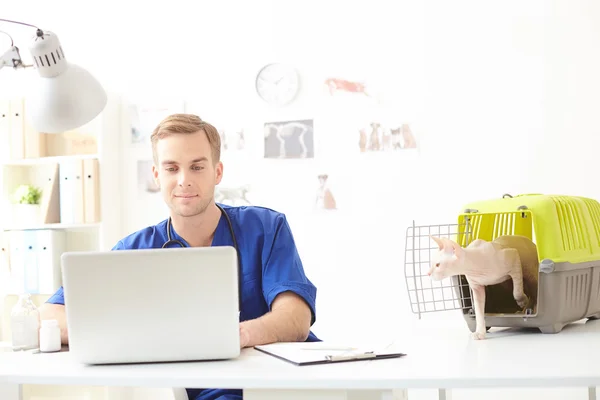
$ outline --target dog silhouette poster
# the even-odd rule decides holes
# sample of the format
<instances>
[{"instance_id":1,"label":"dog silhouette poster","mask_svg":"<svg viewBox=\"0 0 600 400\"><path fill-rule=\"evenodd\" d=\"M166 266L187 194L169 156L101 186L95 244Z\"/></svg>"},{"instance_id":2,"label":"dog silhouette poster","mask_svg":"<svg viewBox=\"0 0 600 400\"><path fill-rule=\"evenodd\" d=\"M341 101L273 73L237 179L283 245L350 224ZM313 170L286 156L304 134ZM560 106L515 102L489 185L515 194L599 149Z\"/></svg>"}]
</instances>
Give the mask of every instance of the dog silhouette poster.
<instances>
[{"instance_id":1,"label":"dog silhouette poster","mask_svg":"<svg viewBox=\"0 0 600 400\"><path fill-rule=\"evenodd\" d=\"M248 200L247 195L251 187L247 184L241 186L229 187L219 186L215 187L215 191L214 198L216 202L224 204L237 205L251 205L252 203Z\"/></svg>"},{"instance_id":2,"label":"dog silhouette poster","mask_svg":"<svg viewBox=\"0 0 600 400\"><path fill-rule=\"evenodd\" d=\"M361 153L371 151L401 150L404 149L417 149L417 142L409 124L403 124L392 126L385 126L378 122L372 122L367 126L361 127L358 131L358 146Z\"/></svg>"},{"instance_id":3,"label":"dog silhouette poster","mask_svg":"<svg viewBox=\"0 0 600 400\"><path fill-rule=\"evenodd\" d=\"M314 137L313 120L296 120L294 121L270 122L264 124L265 143L264 154L265 158L314 158Z\"/></svg>"},{"instance_id":4,"label":"dog silhouette poster","mask_svg":"<svg viewBox=\"0 0 600 400\"><path fill-rule=\"evenodd\" d=\"M320 209L329 210L333 210L337 209L336 201L330 188L328 182L329 174L321 174L317 176L319 182L316 195L315 208Z\"/></svg>"}]
</instances>

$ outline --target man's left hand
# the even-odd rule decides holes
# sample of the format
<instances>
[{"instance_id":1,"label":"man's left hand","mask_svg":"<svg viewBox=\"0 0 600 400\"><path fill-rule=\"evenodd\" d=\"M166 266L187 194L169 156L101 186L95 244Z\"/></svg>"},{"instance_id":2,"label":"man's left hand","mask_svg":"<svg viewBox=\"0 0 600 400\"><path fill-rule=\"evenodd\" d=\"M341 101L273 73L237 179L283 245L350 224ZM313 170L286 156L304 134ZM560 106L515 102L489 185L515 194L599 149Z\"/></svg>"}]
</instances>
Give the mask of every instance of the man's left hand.
<instances>
[{"instance_id":1,"label":"man's left hand","mask_svg":"<svg viewBox=\"0 0 600 400\"><path fill-rule=\"evenodd\" d=\"M251 320L247 320L240 323L240 346L241 348L278 342L290 342L305 341L310 333L311 317L312 317L311 310L305 301L299 296L292 292L288 291L279 294L273 302L272 310L266 314L258 318Z\"/></svg>"}]
</instances>

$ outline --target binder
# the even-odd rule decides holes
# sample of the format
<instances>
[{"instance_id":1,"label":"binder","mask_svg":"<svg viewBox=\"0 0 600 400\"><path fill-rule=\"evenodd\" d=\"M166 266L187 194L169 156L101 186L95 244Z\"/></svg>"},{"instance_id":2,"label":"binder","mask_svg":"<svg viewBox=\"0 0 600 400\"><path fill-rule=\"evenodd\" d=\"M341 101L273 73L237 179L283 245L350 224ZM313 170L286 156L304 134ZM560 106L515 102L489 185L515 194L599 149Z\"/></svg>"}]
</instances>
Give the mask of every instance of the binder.
<instances>
[{"instance_id":1,"label":"binder","mask_svg":"<svg viewBox=\"0 0 600 400\"><path fill-rule=\"evenodd\" d=\"M264 345L253 346L255 349L266 354L298 366L318 365L335 363L359 361L368 361L394 358L398 358L407 355L404 353L389 351L376 351L365 349L342 346L334 346L321 342L303 343L305 342L283 342Z\"/></svg>"},{"instance_id":2,"label":"binder","mask_svg":"<svg viewBox=\"0 0 600 400\"><path fill-rule=\"evenodd\" d=\"M83 182L84 218L84 223L96 223L100 221L100 205L99 192L100 188L99 181L99 164L97 159L85 159L83 162Z\"/></svg>"},{"instance_id":3,"label":"binder","mask_svg":"<svg viewBox=\"0 0 600 400\"><path fill-rule=\"evenodd\" d=\"M36 231L32 230L25 230L21 231L14 231L10 232L10 251L11 255L10 264L10 285L9 292L15 294L24 293L39 294L39 279L38 266L36 254L37 250L36 239Z\"/></svg>"},{"instance_id":4,"label":"binder","mask_svg":"<svg viewBox=\"0 0 600 400\"><path fill-rule=\"evenodd\" d=\"M41 209L42 223L47 224L57 223L60 222L60 212L59 165L58 163L44 165L44 167L40 172L43 176L43 180L41 204Z\"/></svg>"},{"instance_id":5,"label":"binder","mask_svg":"<svg viewBox=\"0 0 600 400\"><path fill-rule=\"evenodd\" d=\"M24 100L23 107L23 119L22 117L23 124L22 126L24 142L24 155L26 159L44 157L46 152L46 135L38 132L33 127L28 121L27 112L28 114L28 104L26 100Z\"/></svg>"},{"instance_id":6,"label":"binder","mask_svg":"<svg viewBox=\"0 0 600 400\"><path fill-rule=\"evenodd\" d=\"M11 151L10 128L10 102L4 99L0 99L0 161L8 161L11 157Z\"/></svg>"},{"instance_id":7,"label":"binder","mask_svg":"<svg viewBox=\"0 0 600 400\"><path fill-rule=\"evenodd\" d=\"M81 159L72 159L61 162L59 166L59 180L60 216L60 222L70 224L79 224L84 222L83 186L83 163Z\"/></svg>"},{"instance_id":8,"label":"binder","mask_svg":"<svg viewBox=\"0 0 600 400\"><path fill-rule=\"evenodd\" d=\"M8 282L10 278L10 268L9 245L8 236L5 232L0 232L0 277L2 281L0 283L0 292L6 291L8 287Z\"/></svg>"},{"instance_id":9,"label":"binder","mask_svg":"<svg viewBox=\"0 0 600 400\"><path fill-rule=\"evenodd\" d=\"M12 294L22 294L25 290L25 286L24 282L25 278L25 272L24 268L25 260L25 256L24 243L25 245L24 231L11 231L9 239L10 267L10 275L8 292Z\"/></svg>"},{"instance_id":10,"label":"binder","mask_svg":"<svg viewBox=\"0 0 600 400\"><path fill-rule=\"evenodd\" d=\"M24 100L20 98L18 99L12 99L10 102L10 129L11 145L10 150L11 159L23 159L25 155L24 130Z\"/></svg>"},{"instance_id":11,"label":"binder","mask_svg":"<svg viewBox=\"0 0 600 400\"><path fill-rule=\"evenodd\" d=\"M66 233L63 231L46 229L44 230L33 231L36 235L36 260L38 275L38 294L50 295L54 293L62 284L61 265L60 258L62 254L66 249Z\"/></svg>"},{"instance_id":12,"label":"binder","mask_svg":"<svg viewBox=\"0 0 600 400\"><path fill-rule=\"evenodd\" d=\"M22 267L23 271L23 275L24 293L39 294L39 268L37 260L37 249L38 251L36 230L27 230L22 232L23 244L22 251L23 259L23 263Z\"/></svg>"}]
</instances>

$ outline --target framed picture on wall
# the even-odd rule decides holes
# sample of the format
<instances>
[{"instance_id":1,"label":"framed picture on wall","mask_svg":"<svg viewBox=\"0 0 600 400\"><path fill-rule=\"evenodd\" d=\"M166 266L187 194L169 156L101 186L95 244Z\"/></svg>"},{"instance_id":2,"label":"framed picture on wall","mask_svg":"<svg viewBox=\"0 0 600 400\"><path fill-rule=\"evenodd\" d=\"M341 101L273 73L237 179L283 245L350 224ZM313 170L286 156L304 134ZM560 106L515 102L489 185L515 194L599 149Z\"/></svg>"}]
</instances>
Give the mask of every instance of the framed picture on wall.
<instances>
[{"instance_id":1,"label":"framed picture on wall","mask_svg":"<svg viewBox=\"0 0 600 400\"><path fill-rule=\"evenodd\" d=\"M265 139L264 158L278 158L282 159L289 158L314 158L314 128L312 119L299 120L270 122L264 124L264 135Z\"/></svg>"},{"instance_id":2,"label":"framed picture on wall","mask_svg":"<svg viewBox=\"0 0 600 400\"><path fill-rule=\"evenodd\" d=\"M221 148L222 152L229 152L242 151L246 149L246 142L245 137L246 133L243 127L226 127L222 128L218 128L221 140Z\"/></svg>"},{"instance_id":3,"label":"framed picture on wall","mask_svg":"<svg viewBox=\"0 0 600 400\"><path fill-rule=\"evenodd\" d=\"M356 130L357 134L357 138L358 150L362 153L388 151L396 151L417 150L417 142L415 134L411 124L405 123L393 124L395 125L381 123L377 121L373 121L366 125L360 127Z\"/></svg>"},{"instance_id":4,"label":"framed picture on wall","mask_svg":"<svg viewBox=\"0 0 600 400\"><path fill-rule=\"evenodd\" d=\"M133 103L129 107L129 114L131 129L130 131L132 144L146 145L150 145L150 137L153 131L156 127L163 119L172 114L185 112L185 104L184 100L171 102L163 101L145 100Z\"/></svg>"},{"instance_id":5,"label":"framed picture on wall","mask_svg":"<svg viewBox=\"0 0 600 400\"><path fill-rule=\"evenodd\" d=\"M325 173L322 173L317 175L318 184L316 192L316 196L314 206L316 210L337 210L337 203L329 182L329 174Z\"/></svg>"}]
</instances>

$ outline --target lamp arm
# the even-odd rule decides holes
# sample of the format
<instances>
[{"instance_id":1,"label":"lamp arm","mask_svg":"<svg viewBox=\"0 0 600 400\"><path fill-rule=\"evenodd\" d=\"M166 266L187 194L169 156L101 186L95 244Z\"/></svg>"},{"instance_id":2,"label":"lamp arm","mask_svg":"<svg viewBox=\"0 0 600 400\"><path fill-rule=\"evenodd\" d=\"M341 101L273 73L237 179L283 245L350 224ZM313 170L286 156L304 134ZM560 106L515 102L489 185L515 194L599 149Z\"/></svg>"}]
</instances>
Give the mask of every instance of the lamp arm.
<instances>
[{"instance_id":1,"label":"lamp arm","mask_svg":"<svg viewBox=\"0 0 600 400\"><path fill-rule=\"evenodd\" d=\"M28 67L32 65L25 65L22 61L19 50L16 46L12 46L9 50L4 53L5 54L0 55L0 70L5 66L11 67L15 69Z\"/></svg>"},{"instance_id":2,"label":"lamp arm","mask_svg":"<svg viewBox=\"0 0 600 400\"><path fill-rule=\"evenodd\" d=\"M12 38L7 32L1 31L0 32L6 34L10 38L11 42L11 47L4 54L0 55L0 69L6 66L10 66L15 69L29 67L33 65L25 65L22 61L19 51L18 47L14 46L14 43ZM42 32L37 26L17 21L5 19L0 18L0 22L4 22L23 25L31 27L36 28L38 32L37 36L40 36L39 32Z\"/></svg>"},{"instance_id":3,"label":"lamp arm","mask_svg":"<svg viewBox=\"0 0 600 400\"><path fill-rule=\"evenodd\" d=\"M37 26L21 22L12 20L4 19L0 18L0 21L3 22L13 23L14 24L18 24L35 28L38 30L40 30Z\"/></svg>"}]
</instances>

